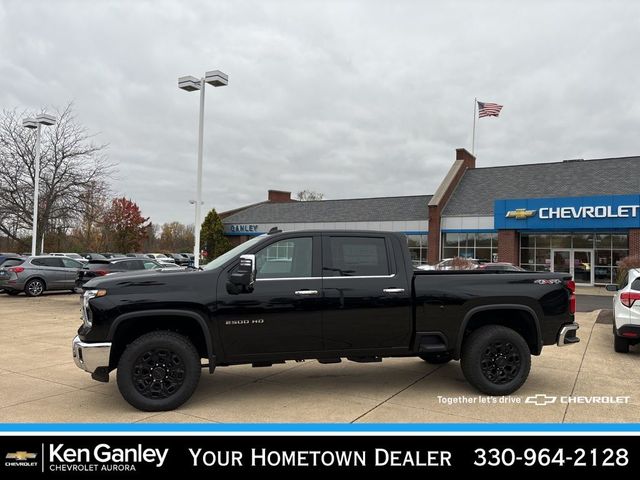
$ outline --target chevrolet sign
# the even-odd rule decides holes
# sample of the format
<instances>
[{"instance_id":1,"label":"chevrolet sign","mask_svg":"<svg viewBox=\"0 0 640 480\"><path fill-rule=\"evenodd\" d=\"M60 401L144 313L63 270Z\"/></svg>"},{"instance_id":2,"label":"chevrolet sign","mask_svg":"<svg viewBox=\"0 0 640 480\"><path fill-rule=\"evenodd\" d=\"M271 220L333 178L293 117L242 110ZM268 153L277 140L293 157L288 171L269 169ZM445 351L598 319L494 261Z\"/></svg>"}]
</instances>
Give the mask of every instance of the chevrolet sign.
<instances>
[{"instance_id":1,"label":"chevrolet sign","mask_svg":"<svg viewBox=\"0 0 640 480\"><path fill-rule=\"evenodd\" d=\"M553 208L549 207L539 208L539 216L541 219L566 218L622 218L637 217L638 211L640 205L621 205L616 207L601 205L597 206L564 207Z\"/></svg>"},{"instance_id":2,"label":"chevrolet sign","mask_svg":"<svg viewBox=\"0 0 640 480\"><path fill-rule=\"evenodd\" d=\"M570 197L510 199L494 200L494 226L496 230L505 229L528 230L561 230L572 231L576 229L597 231L602 230L640 228L640 194L630 194L626 195L604 195L577 197Z\"/></svg>"}]
</instances>

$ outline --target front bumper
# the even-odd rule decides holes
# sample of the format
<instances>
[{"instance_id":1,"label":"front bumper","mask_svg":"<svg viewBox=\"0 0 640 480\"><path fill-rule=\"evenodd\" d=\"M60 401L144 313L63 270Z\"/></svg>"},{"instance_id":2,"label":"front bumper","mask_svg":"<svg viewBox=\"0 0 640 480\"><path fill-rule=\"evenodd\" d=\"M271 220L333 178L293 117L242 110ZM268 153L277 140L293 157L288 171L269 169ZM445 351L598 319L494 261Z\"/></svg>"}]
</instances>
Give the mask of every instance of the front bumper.
<instances>
[{"instance_id":1,"label":"front bumper","mask_svg":"<svg viewBox=\"0 0 640 480\"><path fill-rule=\"evenodd\" d=\"M559 346L564 346L577 343L581 340L576 336L576 333L579 328L579 324L575 322L563 325L558 335L557 344Z\"/></svg>"},{"instance_id":2,"label":"front bumper","mask_svg":"<svg viewBox=\"0 0 640 480\"><path fill-rule=\"evenodd\" d=\"M99 369L103 370L108 369L110 356L111 342L97 343L88 343L82 342L78 336L75 336L72 342L72 351L75 364L81 369L93 374Z\"/></svg>"}]
</instances>

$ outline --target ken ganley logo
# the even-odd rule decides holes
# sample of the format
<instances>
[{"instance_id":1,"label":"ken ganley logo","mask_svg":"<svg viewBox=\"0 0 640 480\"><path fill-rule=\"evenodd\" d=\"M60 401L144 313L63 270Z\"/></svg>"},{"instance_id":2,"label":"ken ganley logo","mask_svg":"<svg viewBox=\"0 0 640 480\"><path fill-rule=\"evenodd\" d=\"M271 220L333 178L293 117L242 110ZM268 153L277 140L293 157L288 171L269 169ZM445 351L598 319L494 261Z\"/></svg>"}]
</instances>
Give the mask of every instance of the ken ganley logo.
<instances>
[{"instance_id":1,"label":"ken ganley logo","mask_svg":"<svg viewBox=\"0 0 640 480\"><path fill-rule=\"evenodd\" d=\"M5 456L5 467L34 467L38 465L37 459L37 453L35 453L24 451L17 451L13 452L8 452Z\"/></svg>"},{"instance_id":2,"label":"ken ganley logo","mask_svg":"<svg viewBox=\"0 0 640 480\"><path fill-rule=\"evenodd\" d=\"M84 447L68 447L63 444L50 444L48 450L48 457L49 463L46 468L50 471L61 472L115 472L136 471L136 467L142 464L147 464L159 468L163 466L167 457L169 449L151 448L145 448L140 444L127 448L117 448L105 443L101 443L92 448Z\"/></svg>"},{"instance_id":3,"label":"ken ganley logo","mask_svg":"<svg viewBox=\"0 0 640 480\"><path fill-rule=\"evenodd\" d=\"M535 216L536 212L535 210L528 210L524 208L520 208L518 209L507 211L507 212L505 216L507 218L512 218L520 220L521 219L526 219Z\"/></svg>"}]
</instances>

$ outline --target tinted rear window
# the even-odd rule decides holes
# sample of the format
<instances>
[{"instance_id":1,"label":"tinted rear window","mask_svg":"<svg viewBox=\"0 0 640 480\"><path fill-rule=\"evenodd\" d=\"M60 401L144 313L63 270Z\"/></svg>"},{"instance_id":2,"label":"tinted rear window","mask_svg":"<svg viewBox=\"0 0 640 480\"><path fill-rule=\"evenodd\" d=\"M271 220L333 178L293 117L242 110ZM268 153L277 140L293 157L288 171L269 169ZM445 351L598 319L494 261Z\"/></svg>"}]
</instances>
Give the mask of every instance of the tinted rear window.
<instances>
[{"instance_id":1,"label":"tinted rear window","mask_svg":"<svg viewBox=\"0 0 640 480\"><path fill-rule=\"evenodd\" d=\"M640 278L636 278L632 283L631 288L632 290L636 290L640 291Z\"/></svg>"},{"instance_id":2,"label":"tinted rear window","mask_svg":"<svg viewBox=\"0 0 640 480\"><path fill-rule=\"evenodd\" d=\"M371 276L390 275L385 239L378 237L330 237L330 265L324 265L324 276Z\"/></svg>"},{"instance_id":3,"label":"tinted rear window","mask_svg":"<svg viewBox=\"0 0 640 480\"><path fill-rule=\"evenodd\" d=\"M55 267L63 267L63 263L61 258L36 258L31 261L32 264L36 266Z\"/></svg>"}]
</instances>

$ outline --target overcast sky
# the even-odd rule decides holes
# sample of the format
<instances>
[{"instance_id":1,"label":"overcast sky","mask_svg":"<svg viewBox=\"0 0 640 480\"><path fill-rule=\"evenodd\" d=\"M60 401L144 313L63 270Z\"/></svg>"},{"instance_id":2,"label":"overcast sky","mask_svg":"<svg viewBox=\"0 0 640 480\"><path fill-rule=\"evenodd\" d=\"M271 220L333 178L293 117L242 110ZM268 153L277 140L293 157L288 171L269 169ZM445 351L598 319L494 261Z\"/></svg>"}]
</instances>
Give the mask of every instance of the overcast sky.
<instances>
[{"instance_id":1,"label":"overcast sky","mask_svg":"<svg viewBox=\"0 0 640 480\"><path fill-rule=\"evenodd\" d=\"M564 159L640 155L640 2L487 1L461 2L391 1L201 1L165 2L1 0L0 7L0 108L52 109L73 101L78 119L108 147L108 158L118 165L112 189L133 199L154 222L192 222L196 167L198 94L179 91L176 78L219 68L229 75L229 86L205 91L204 206L222 211L266 199L267 188L296 191L307 188L325 193L325 199L433 193L453 160L458 146L470 149L474 98L505 105L499 118L482 118L477 123L476 151L479 166L558 161Z\"/></svg>"}]
</instances>

